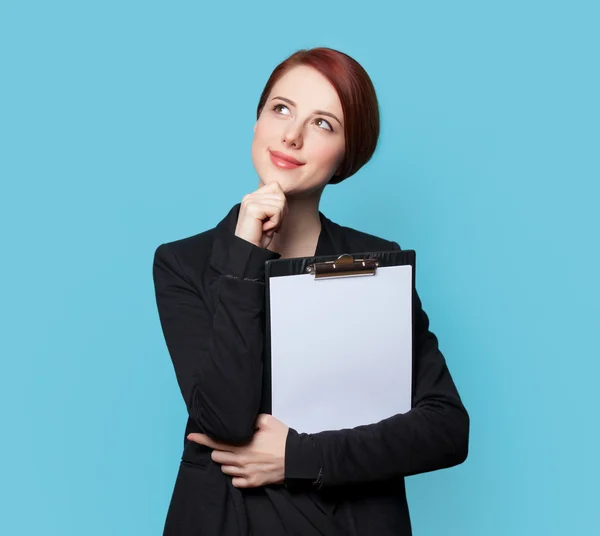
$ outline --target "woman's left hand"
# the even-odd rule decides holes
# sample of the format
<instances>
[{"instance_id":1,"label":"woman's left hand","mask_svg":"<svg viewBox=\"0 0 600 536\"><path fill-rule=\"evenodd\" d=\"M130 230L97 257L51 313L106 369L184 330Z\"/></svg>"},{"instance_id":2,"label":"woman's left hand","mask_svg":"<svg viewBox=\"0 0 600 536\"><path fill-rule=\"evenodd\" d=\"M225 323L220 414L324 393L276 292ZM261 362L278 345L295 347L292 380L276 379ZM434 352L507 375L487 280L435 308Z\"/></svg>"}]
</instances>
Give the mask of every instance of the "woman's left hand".
<instances>
[{"instance_id":1,"label":"woman's left hand","mask_svg":"<svg viewBox=\"0 0 600 536\"><path fill-rule=\"evenodd\" d=\"M191 433L186 437L190 440L213 449L211 457L214 462L221 464L223 472L233 477L232 482L233 486L240 488L252 488L282 483L285 475L285 448L289 428L283 423L271 415L267 414L260 414L256 421L257 429L251 441L245 445L240 446L221 443L213 440L204 434Z\"/></svg>"}]
</instances>

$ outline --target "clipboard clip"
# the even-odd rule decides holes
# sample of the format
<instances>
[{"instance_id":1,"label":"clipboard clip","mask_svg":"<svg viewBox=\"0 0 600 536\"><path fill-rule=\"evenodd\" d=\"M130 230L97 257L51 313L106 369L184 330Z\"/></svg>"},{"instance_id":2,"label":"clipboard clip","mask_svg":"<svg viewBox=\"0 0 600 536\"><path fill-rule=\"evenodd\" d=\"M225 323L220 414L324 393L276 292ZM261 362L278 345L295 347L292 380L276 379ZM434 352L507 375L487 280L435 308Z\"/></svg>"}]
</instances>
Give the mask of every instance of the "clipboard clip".
<instances>
[{"instance_id":1,"label":"clipboard clip","mask_svg":"<svg viewBox=\"0 0 600 536\"><path fill-rule=\"evenodd\" d=\"M306 269L307 272L315 275L315 279L367 275L375 275L379 262L375 259L354 259L353 255L344 254L339 256L337 260L309 264Z\"/></svg>"}]
</instances>

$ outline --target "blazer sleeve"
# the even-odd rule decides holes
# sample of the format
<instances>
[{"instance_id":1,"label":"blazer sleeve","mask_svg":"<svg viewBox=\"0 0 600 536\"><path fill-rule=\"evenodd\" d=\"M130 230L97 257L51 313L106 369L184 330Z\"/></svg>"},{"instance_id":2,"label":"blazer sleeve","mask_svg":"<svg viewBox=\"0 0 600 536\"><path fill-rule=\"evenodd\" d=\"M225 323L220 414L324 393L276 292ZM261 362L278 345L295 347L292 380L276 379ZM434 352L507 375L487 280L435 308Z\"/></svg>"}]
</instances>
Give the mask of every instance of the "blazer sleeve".
<instances>
[{"instance_id":1,"label":"blazer sleeve","mask_svg":"<svg viewBox=\"0 0 600 536\"><path fill-rule=\"evenodd\" d=\"M429 330L429 320L415 291L413 299L415 309L414 334L415 353L413 371L414 377L413 408L406 413L392 416L377 423L360 426L350 429L327 431L309 435L290 430L286 444L286 484L292 487L314 486L323 487L386 480L450 467L461 463L467 458L470 422L468 414L462 403L443 356L439 349L437 337ZM393 249L401 249L395 243Z\"/></svg>"},{"instance_id":2,"label":"blazer sleeve","mask_svg":"<svg viewBox=\"0 0 600 536\"><path fill-rule=\"evenodd\" d=\"M243 443L252 437L261 399L264 302L265 298L264 277L264 262L280 255L258 247L232 234L229 240L228 253L222 264L223 273L217 274L210 306L206 301L206 293L200 293L187 274L171 243L162 244L154 251L153 276L157 306L162 330L180 388L190 417L204 433L216 440L231 443Z\"/></svg>"}]
</instances>

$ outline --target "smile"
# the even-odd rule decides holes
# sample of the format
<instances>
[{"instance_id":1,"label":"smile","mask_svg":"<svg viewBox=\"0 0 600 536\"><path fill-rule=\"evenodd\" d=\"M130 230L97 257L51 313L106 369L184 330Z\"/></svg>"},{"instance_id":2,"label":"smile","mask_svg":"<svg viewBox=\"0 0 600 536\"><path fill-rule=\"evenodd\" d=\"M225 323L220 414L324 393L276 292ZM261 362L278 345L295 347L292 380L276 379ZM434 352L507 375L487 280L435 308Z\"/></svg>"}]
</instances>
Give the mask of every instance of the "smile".
<instances>
[{"instance_id":1,"label":"smile","mask_svg":"<svg viewBox=\"0 0 600 536\"><path fill-rule=\"evenodd\" d=\"M277 151L270 151L269 149L270 158L274 165L282 169L294 169L302 166L304 163L297 160L292 157L286 155Z\"/></svg>"}]
</instances>

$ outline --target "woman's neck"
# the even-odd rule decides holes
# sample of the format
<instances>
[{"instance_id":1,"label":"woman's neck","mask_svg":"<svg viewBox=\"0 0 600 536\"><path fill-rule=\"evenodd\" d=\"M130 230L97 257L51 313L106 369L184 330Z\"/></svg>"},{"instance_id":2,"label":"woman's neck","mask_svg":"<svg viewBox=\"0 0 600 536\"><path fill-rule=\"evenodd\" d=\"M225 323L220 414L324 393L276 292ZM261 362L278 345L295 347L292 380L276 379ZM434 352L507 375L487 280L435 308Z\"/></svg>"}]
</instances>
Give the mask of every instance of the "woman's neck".
<instances>
[{"instance_id":1,"label":"woman's neck","mask_svg":"<svg viewBox=\"0 0 600 536\"><path fill-rule=\"evenodd\" d=\"M319 205L321 193L308 198L299 198L288 197L288 212L284 219L279 232L274 235L271 243L268 247L269 250L279 253L282 258L303 257L314 256L321 230L321 223L319 213Z\"/></svg>"}]
</instances>

